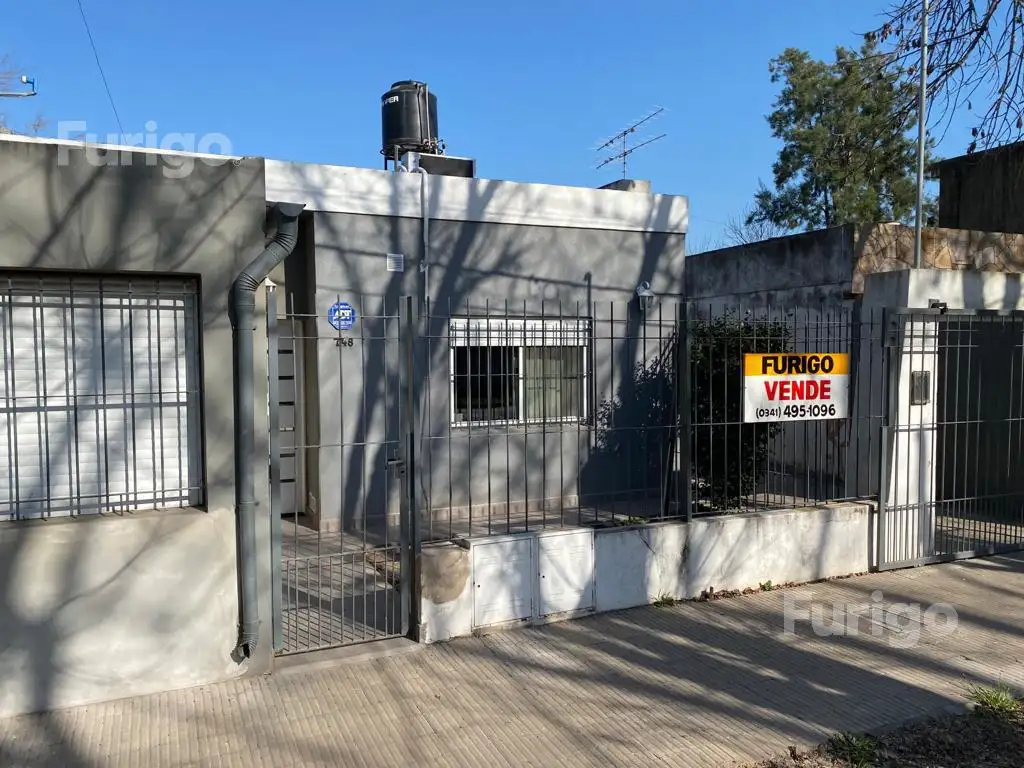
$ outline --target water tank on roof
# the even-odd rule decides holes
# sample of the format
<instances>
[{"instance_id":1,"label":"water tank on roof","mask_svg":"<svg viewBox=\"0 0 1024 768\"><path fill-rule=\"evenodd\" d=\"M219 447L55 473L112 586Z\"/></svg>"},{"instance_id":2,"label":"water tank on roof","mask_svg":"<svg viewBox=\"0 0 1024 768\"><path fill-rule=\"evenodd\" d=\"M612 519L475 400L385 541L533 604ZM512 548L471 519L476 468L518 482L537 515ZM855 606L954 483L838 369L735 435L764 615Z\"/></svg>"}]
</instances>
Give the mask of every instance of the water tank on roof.
<instances>
[{"instance_id":1,"label":"water tank on roof","mask_svg":"<svg viewBox=\"0 0 1024 768\"><path fill-rule=\"evenodd\" d=\"M381 98L382 120L382 153L386 159L394 159L407 152L439 153L440 147L437 125L437 99L424 82L406 80L397 82Z\"/></svg>"}]
</instances>

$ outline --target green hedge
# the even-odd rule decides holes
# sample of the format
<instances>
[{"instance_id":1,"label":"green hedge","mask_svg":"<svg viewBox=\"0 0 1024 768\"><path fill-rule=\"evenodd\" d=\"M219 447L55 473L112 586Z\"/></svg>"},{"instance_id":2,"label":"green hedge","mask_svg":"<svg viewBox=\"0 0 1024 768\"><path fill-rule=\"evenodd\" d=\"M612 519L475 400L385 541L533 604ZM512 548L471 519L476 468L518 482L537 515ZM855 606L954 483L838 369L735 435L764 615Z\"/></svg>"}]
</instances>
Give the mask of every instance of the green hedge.
<instances>
[{"instance_id":1,"label":"green hedge","mask_svg":"<svg viewBox=\"0 0 1024 768\"><path fill-rule=\"evenodd\" d=\"M744 353L785 353L791 350L791 330L783 321L758 319L749 315L724 314L714 318L691 321L689 325L691 355L692 443L691 455L698 488L695 494L697 500L715 509L734 508L745 497L755 492L765 476L771 441L781 428L778 424L742 424L743 389L742 366Z\"/></svg>"}]
</instances>

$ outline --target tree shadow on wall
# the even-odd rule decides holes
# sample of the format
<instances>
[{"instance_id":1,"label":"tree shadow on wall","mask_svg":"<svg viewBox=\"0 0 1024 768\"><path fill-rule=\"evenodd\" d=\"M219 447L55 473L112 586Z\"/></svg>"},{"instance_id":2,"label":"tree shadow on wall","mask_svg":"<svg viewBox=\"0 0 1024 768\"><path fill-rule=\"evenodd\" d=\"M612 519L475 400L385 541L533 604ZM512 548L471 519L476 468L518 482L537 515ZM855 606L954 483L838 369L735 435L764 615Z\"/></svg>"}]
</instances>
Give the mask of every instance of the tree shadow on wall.
<instances>
[{"instance_id":1,"label":"tree shadow on wall","mask_svg":"<svg viewBox=\"0 0 1024 768\"><path fill-rule=\"evenodd\" d=\"M645 518L686 515L686 510L680 507L683 482L689 482L694 513L745 511L753 497L766 487L774 439L781 429L780 423L745 423L743 411L743 365L745 354L788 352L792 347L791 329L783 320L726 312L713 317L689 317L684 328L677 327L655 358L635 364L627 397L620 391L596 408L593 447L583 474L581 507L610 508L613 517ZM674 445L686 422L679 415L689 399L689 431L681 438L689 441L689 468L680 469L679 444Z\"/></svg>"},{"instance_id":2,"label":"tree shadow on wall","mask_svg":"<svg viewBox=\"0 0 1024 768\"><path fill-rule=\"evenodd\" d=\"M661 494L665 479L670 470L668 450L675 435L675 375L677 335L674 331L655 358L638 362L633 367L625 393L622 386L612 397L601 400L594 413L593 443L581 477L581 507L605 513L614 519L659 517L661 513Z\"/></svg>"}]
</instances>

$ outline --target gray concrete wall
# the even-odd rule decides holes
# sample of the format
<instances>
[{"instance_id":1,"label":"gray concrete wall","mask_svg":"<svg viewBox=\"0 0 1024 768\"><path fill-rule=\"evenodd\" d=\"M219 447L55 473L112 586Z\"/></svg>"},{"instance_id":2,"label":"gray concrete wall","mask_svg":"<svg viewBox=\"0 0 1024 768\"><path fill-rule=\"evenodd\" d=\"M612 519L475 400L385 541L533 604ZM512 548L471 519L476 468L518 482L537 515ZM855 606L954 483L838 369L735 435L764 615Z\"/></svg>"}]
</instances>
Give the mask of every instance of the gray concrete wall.
<instances>
[{"instance_id":1,"label":"gray concrete wall","mask_svg":"<svg viewBox=\"0 0 1024 768\"><path fill-rule=\"evenodd\" d=\"M237 587L234 514L231 337L227 299L232 278L262 247L265 203L263 161L246 158L213 166L198 160L186 175L150 153L109 155L103 165L97 152L48 142L0 140L0 268L197 275L201 291L203 414L206 502L202 509L0 524L0 716L196 685L270 667L269 557L260 567L262 638L257 657L242 666L230 657L237 640ZM257 482L260 550L269 554L269 524L266 482ZM265 339L257 335L256 378L260 403L266 398ZM266 455L266 408L256 407L257 451Z\"/></svg>"},{"instance_id":2,"label":"gray concrete wall","mask_svg":"<svg viewBox=\"0 0 1024 768\"><path fill-rule=\"evenodd\" d=\"M854 240L852 227L836 227L692 255L686 259L686 295L697 304L714 304L725 297L749 307L813 306L843 300L844 293L851 289L854 261Z\"/></svg>"},{"instance_id":3,"label":"gray concrete wall","mask_svg":"<svg viewBox=\"0 0 1024 768\"><path fill-rule=\"evenodd\" d=\"M450 428L447 322L450 316L483 314L518 316L594 317L591 411L616 397L628 403L633 401L635 362L656 356L669 339L682 286L684 235L447 220L430 221L428 270L420 272L424 257L422 222L415 218L317 212L314 221L316 248L312 303L318 340L316 380L320 412L310 424L308 445L319 445L306 482L319 485L315 505L323 527L376 528L363 517L398 512L397 484L385 468L386 457L398 452L400 419L398 308L402 295L415 296L419 312L429 296L432 317L420 319L415 380L421 438L419 465L421 511L433 509L439 536L450 509L463 516L471 506L476 517L489 508L504 519L505 508L575 505L579 495L606 495L636 484L636 473L608 481L609 469L647 460L641 450L655 446L655 436L633 437L623 449L633 458L599 455L597 430L588 425L556 425L503 428ZM356 346L337 346L325 312L339 298L356 306L361 318L350 334ZM633 300L635 287L645 279L659 296L659 303L644 321ZM386 253L404 253L404 273L385 271Z\"/></svg>"}]
</instances>

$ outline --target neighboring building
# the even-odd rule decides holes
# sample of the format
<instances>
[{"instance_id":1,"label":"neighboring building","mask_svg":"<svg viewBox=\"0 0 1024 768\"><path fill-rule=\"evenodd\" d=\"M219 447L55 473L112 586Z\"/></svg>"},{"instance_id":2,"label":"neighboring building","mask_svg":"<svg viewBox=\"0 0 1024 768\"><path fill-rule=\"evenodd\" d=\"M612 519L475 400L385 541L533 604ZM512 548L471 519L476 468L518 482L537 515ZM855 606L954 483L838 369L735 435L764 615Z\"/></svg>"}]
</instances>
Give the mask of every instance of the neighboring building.
<instances>
[{"instance_id":1,"label":"neighboring building","mask_svg":"<svg viewBox=\"0 0 1024 768\"><path fill-rule=\"evenodd\" d=\"M938 227L989 232L1024 233L1024 141L939 161L932 166L938 175L940 184Z\"/></svg>"},{"instance_id":2,"label":"neighboring building","mask_svg":"<svg viewBox=\"0 0 1024 768\"><path fill-rule=\"evenodd\" d=\"M695 254L686 259L686 296L696 303L728 300L754 306L796 304L810 306L854 300L864 293L865 279L868 275L909 269L914 262L914 228L896 222L864 225L846 225ZM944 270L976 270L1024 273L1024 234L927 227L923 231L922 267Z\"/></svg>"},{"instance_id":3,"label":"neighboring building","mask_svg":"<svg viewBox=\"0 0 1024 768\"><path fill-rule=\"evenodd\" d=\"M264 161L259 158L220 158L207 164L200 155L123 150L9 135L0 138L0 470L0 716L199 684L236 675L246 669L231 657L238 637L231 356L233 332L228 317L228 291L237 273L264 247ZM257 435L265 451L266 410L257 408ZM268 669L269 655L250 661L253 672ZM188 175L176 178L169 166L192 163ZM266 486L257 489L257 498L266 508Z\"/></svg>"}]
</instances>

